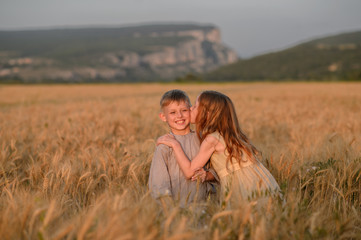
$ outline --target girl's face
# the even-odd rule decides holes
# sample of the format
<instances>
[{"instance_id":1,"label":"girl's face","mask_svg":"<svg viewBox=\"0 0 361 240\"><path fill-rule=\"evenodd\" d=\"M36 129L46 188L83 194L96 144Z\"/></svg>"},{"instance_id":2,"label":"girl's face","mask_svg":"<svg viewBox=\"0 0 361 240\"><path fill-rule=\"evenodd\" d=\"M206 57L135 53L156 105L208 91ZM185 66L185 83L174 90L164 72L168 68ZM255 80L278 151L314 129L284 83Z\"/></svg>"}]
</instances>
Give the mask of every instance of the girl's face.
<instances>
[{"instance_id":1,"label":"girl's face","mask_svg":"<svg viewBox=\"0 0 361 240\"><path fill-rule=\"evenodd\" d=\"M199 100L198 102L199 95L196 100L195 105L191 107L191 117L190 121L192 124L196 123L196 120L198 113Z\"/></svg>"}]
</instances>

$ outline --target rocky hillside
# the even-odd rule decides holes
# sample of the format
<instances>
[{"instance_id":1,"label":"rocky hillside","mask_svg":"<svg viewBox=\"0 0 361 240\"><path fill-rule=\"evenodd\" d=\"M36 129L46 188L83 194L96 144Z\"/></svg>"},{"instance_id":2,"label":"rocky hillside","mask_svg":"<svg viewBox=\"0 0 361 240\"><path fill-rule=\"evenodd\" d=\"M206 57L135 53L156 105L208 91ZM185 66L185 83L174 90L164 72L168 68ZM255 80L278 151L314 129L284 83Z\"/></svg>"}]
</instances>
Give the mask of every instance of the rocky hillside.
<instances>
[{"instance_id":1,"label":"rocky hillside","mask_svg":"<svg viewBox=\"0 0 361 240\"><path fill-rule=\"evenodd\" d=\"M357 31L313 40L282 51L262 55L249 59L240 60L233 64L228 65L206 74L204 78L210 81L243 81L266 80L357 80L361 80L361 31Z\"/></svg>"},{"instance_id":2,"label":"rocky hillside","mask_svg":"<svg viewBox=\"0 0 361 240\"><path fill-rule=\"evenodd\" d=\"M232 63L238 60L237 54L222 44L220 31L217 27L196 25L171 25L149 25L132 27L110 28L55 29L51 30L5 31L0 31L0 81L39 82L122 82L170 80L186 73L203 73L224 65Z\"/></svg>"}]
</instances>

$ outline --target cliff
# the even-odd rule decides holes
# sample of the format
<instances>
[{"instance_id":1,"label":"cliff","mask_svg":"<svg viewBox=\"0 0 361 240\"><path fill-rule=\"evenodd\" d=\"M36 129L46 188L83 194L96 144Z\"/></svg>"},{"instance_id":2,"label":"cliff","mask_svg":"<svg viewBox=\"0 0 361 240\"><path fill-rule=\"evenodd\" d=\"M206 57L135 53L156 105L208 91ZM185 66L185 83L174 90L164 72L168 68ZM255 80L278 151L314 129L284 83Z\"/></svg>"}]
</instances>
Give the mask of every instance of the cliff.
<instances>
[{"instance_id":1,"label":"cliff","mask_svg":"<svg viewBox=\"0 0 361 240\"><path fill-rule=\"evenodd\" d=\"M213 26L185 25L150 25L122 28L86 29L71 29L24 31L0 31L0 78L3 82L8 79L16 79L22 82L41 82L110 81L114 82L131 81L149 81L170 80L187 73L204 73L221 66L236 62L238 58L236 53L222 44L220 30Z\"/></svg>"}]
</instances>

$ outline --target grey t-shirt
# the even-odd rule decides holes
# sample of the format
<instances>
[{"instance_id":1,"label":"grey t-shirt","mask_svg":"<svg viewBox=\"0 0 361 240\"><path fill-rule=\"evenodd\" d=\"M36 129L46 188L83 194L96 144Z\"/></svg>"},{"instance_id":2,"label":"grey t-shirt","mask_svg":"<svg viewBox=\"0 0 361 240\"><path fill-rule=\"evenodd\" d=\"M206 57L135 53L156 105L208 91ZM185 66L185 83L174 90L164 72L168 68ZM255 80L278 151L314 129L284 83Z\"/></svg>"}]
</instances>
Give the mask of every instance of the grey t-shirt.
<instances>
[{"instance_id":1,"label":"grey t-shirt","mask_svg":"<svg viewBox=\"0 0 361 240\"><path fill-rule=\"evenodd\" d=\"M149 187L152 197L156 199L166 195L171 196L175 201L179 201L180 205L184 206L189 203L194 201L194 200L198 202L206 199L209 191L213 187L206 182L203 183L186 179L176 160L173 149L165 145L162 144L157 146L152 160L149 177ZM194 158L199 151L199 140L194 132L190 132L189 134L183 135L174 135L181 145L185 154L190 160ZM211 172L215 175L214 171Z\"/></svg>"}]
</instances>

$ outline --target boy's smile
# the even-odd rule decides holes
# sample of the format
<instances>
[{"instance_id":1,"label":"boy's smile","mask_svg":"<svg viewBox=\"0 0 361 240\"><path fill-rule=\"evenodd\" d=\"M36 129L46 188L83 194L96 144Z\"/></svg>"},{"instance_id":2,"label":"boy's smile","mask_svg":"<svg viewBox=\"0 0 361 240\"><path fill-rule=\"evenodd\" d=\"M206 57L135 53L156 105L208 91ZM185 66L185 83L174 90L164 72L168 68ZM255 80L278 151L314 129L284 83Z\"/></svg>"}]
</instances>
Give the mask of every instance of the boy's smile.
<instances>
[{"instance_id":1,"label":"boy's smile","mask_svg":"<svg viewBox=\"0 0 361 240\"><path fill-rule=\"evenodd\" d=\"M189 106L186 102L182 101L180 102L172 102L167 106L163 107L163 109L159 116L160 116L161 120L168 123L169 127L170 127L173 134L180 135L184 135L189 133L190 131L190 111Z\"/></svg>"}]
</instances>

